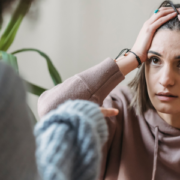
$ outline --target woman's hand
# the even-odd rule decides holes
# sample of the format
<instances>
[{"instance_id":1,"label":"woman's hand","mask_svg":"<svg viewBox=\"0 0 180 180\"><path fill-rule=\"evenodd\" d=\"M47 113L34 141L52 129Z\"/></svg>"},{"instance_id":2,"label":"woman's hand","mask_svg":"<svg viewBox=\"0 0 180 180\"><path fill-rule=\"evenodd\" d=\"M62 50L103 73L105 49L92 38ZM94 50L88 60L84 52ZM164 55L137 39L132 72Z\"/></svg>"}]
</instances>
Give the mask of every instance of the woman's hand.
<instances>
[{"instance_id":1,"label":"woman's hand","mask_svg":"<svg viewBox=\"0 0 180 180\"><path fill-rule=\"evenodd\" d=\"M106 108L100 107L101 112L103 113L104 117L116 116L119 112L119 110L114 108Z\"/></svg>"},{"instance_id":2,"label":"woman's hand","mask_svg":"<svg viewBox=\"0 0 180 180\"><path fill-rule=\"evenodd\" d=\"M150 19L145 22L140 32L132 49L132 51L136 53L140 58L142 62L145 62L147 58L147 53L149 49L154 35L157 29L162 25L168 21L176 16L177 16L177 14L174 10L173 8L169 7L161 7L157 13L152 15ZM180 9L176 9L179 11L180 13Z\"/></svg>"},{"instance_id":3,"label":"woman's hand","mask_svg":"<svg viewBox=\"0 0 180 180\"><path fill-rule=\"evenodd\" d=\"M152 15L150 19L145 22L138 36L134 45L131 50L139 56L141 60L141 62L145 62L147 59L147 54L152 42L152 40L157 29L165 23L176 16L177 16L177 14L172 7L163 7L159 9L158 13ZM126 75L133 70L138 67L139 64L138 63L134 54L130 53L128 54L130 55L120 57L115 61L117 64L121 72L124 76ZM176 9L179 11L180 13L180 9Z\"/></svg>"}]
</instances>

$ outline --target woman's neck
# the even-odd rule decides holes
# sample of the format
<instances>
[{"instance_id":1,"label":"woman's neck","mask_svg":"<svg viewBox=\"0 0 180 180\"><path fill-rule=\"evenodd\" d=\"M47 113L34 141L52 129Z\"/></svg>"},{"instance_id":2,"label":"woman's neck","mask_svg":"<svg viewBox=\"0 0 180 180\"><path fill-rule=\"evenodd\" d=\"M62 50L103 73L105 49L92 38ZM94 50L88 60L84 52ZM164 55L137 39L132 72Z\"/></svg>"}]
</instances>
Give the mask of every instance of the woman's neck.
<instances>
[{"instance_id":1,"label":"woman's neck","mask_svg":"<svg viewBox=\"0 0 180 180\"><path fill-rule=\"evenodd\" d=\"M158 112L157 112L162 119L171 126L175 128L176 128L180 129L180 113L176 114L169 114Z\"/></svg>"}]
</instances>

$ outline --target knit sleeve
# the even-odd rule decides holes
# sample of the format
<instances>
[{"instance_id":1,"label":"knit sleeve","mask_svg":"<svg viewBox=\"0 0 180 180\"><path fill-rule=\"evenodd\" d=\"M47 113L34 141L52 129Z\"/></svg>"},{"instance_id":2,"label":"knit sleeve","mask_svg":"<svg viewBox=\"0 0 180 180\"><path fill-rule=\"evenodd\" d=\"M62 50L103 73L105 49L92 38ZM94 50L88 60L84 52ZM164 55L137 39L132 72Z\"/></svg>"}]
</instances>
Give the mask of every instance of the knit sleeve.
<instances>
[{"instance_id":1,"label":"knit sleeve","mask_svg":"<svg viewBox=\"0 0 180 180\"><path fill-rule=\"evenodd\" d=\"M74 101L70 100L62 104L57 107L57 109L53 110L43 117L41 121L36 125L34 133L35 134L37 147L36 154L38 168L43 180L57 180L61 179L66 180L75 180L73 179L83 180L87 179L92 180L97 180L100 172L101 152L101 148L108 138L108 134L107 125L102 113L100 111L97 104L89 101L79 100Z\"/></svg>"},{"instance_id":2,"label":"knit sleeve","mask_svg":"<svg viewBox=\"0 0 180 180\"><path fill-rule=\"evenodd\" d=\"M44 116L46 114L53 109L54 109L60 104L64 102L65 100L70 99L81 99L93 101L101 106L106 96L124 79L124 76L123 76L114 60L110 58L107 58L99 64L87 70L75 75L72 77L63 82L63 83L56 86L51 89L46 91L42 94L38 100L38 112L40 117Z\"/></svg>"}]
</instances>

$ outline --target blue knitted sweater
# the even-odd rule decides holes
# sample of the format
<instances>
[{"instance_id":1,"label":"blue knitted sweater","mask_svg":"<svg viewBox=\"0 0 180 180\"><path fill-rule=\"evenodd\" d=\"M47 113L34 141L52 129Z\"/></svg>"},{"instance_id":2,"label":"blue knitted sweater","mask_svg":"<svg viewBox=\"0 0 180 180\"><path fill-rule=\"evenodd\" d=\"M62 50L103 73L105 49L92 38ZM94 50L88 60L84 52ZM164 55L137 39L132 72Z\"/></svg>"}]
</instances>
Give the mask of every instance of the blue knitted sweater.
<instances>
[{"instance_id":1,"label":"blue knitted sweater","mask_svg":"<svg viewBox=\"0 0 180 180\"><path fill-rule=\"evenodd\" d=\"M36 125L34 133L36 137L36 141L37 147L36 155L39 172L43 180L96 180L99 176L101 157L101 148L105 141L107 140L108 134L107 126L103 116L99 109L99 106L94 103L88 101L82 100L68 100L63 105L59 105L57 109L53 110L43 117L40 122Z\"/></svg>"}]
</instances>

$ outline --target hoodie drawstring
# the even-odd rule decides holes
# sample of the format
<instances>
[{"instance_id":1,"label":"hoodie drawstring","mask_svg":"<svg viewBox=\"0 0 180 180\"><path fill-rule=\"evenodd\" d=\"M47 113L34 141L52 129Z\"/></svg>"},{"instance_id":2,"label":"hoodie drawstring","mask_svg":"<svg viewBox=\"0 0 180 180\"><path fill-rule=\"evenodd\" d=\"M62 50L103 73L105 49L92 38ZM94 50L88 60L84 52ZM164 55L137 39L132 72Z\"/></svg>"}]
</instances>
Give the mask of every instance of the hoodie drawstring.
<instances>
[{"instance_id":1,"label":"hoodie drawstring","mask_svg":"<svg viewBox=\"0 0 180 180\"><path fill-rule=\"evenodd\" d=\"M155 176L157 167L157 163L158 151L158 127L155 127L155 139L154 154L153 167L152 176L152 180L155 180Z\"/></svg>"}]
</instances>

